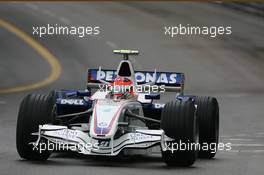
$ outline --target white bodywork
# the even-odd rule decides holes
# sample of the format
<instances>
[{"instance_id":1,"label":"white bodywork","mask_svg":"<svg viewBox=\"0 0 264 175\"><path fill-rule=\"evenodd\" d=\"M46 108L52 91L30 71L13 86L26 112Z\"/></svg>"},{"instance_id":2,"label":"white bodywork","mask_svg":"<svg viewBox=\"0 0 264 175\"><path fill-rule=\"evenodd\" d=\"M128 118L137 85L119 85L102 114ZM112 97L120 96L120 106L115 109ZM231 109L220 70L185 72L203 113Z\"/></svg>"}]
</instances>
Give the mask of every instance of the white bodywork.
<instances>
[{"instance_id":1,"label":"white bodywork","mask_svg":"<svg viewBox=\"0 0 264 175\"><path fill-rule=\"evenodd\" d=\"M115 133L117 128L119 116L122 111L124 105L128 104L129 102L120 101L118 102L113 102L113 101L109 99L104 99L106 100L98 100L94 108L90 124L90 134L92 137L99 138L109 138Z\"/></svg>"},{"instance_id":2,"label":"white bodywork","mask_svg":"<svg viewBox=\"0 0 264 175\"><path fill-rule=\"evenodd\" d=\"M133 132L124 134L119 138L114 140L112 136L109 140L94 138L88 135L89 134L79 130L68 129L66 126L53 125L39 125L39 132L33 135L38 135L38 140L32 144L36 145L34 146L39 146L41 138L44 138L56 145L57 149L60 145L60 148L65 148L69 150L75 151L82 154L89 155L99 155L114 156L119 154L123 149L128 148L148 148L157 144L161 144L161 148L165 149L165 141L169 141L171 139L164 135L163 130L146 130L138 129Z\"/></svg>"}]
</instances>

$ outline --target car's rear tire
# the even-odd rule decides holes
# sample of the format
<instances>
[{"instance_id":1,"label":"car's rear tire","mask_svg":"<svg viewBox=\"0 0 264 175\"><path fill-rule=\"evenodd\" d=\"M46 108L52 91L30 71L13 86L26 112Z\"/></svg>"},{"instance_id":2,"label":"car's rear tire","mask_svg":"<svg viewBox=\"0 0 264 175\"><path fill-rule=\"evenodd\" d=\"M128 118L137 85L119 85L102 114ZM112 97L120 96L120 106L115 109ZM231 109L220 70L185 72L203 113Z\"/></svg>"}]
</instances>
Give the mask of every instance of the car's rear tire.
<instances>
[{"instance_id":1,"label":"car's rear tire","mask_svg":"<svg viewBox=\"0 0 264 175\"><path fill-rule=\"evenodd\" d=\"M175 100L177 101L170 102L166 104L162 112L161 119L161 129L165 130L165 135L175 140L171 142L167 142L167 145L171 148L173 143L174 145L178 145L178 149L173 151L169 149L162 151L162 155L163 159L168 166L191 166L195 161L197 157L198 152L195 146L191 147L191 149L184 149L180 150L179 147L181 143L186 145L197 144L198 134L198 125L196 120L194 103L190 100L185 101L179 100Z\"/></svg>"},{"instance_id":2,"label":"car's rear tire","mask_svg":"<svg viewBox=\"0 0 264 175\"><path fill-rule=\"evenodd\" d=\"M16 142L17 150L20 156L25 159L32 160L46 160L50 156L51 152L47 150L41 152L32 146L34 145L28 143L35 142L38 137L31 134L38 131L39 125L53 123L53 116L52 111L53 113L54 100L53 93L48 94L50 95L45 95L33 94L26 96L23 100L20 105L17 122L16 138Z\"/></svg>"},{"instance_id":3,"label":"car's rear tire","mask_svg":"<svg viewBox=\"0 0 264 175\"><path fill-rule=\"evenodd\" d=\"M203 145L208 145L204 148L212 148L210 149L200 149L199 152L199 157L202 158L212 158L215 156L217 149L218 145L219 133L219 108L218 103L216 98L212 97L197 97L196 103L197 105L197 109L196 114L198 118L199 124L199 142L201 147L203 147Z\"/></svg>"}]
</instances>

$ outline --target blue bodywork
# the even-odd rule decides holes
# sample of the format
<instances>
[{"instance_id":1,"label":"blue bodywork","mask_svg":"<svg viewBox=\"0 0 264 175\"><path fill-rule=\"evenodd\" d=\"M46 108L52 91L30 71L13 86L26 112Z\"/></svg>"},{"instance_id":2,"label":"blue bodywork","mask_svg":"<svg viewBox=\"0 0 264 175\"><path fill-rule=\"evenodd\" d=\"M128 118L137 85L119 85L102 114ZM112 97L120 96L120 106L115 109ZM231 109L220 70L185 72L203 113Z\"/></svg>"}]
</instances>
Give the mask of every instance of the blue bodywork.
<instances>
[{"instance_id":1,"label":"blue bodywork","mask_svg":"<svg viewBox=\"0 0 264 175\"><path fill-rule=\"evenodd\" d=\"M61 91L56 91L56 98L57 114L60 115L68 114L73 113L79 112L87 110L91 108L94 101L90 99L91 95L92 94L88 91L74 90L59 90ZM165 103L153 103L153 101L150 103L142 103L141 102L144 113L144 115L152 118L159 119L160 119L161 113L165 105ZM194 102L194 104L196 100L196 96L186 95L184 95L180 94L182 95L178 95L174 98L177 100L184 100L182 101L190 100ZM145 96L146 99L150 99L154 100L160 99L160 94L149 94Z\"/></svg>"},{"instance_id":2,"label":"blue bodywork","mask_svg":"<svg viewBox=\"0 0 264 175\"><path fill-rule=\"evenodd\" d=\"M73 90L62 90L60 91L56 91L56 101L57 113L58 115L62 115L72 113L83 111L84 111L91 108L92 106L93 101L88 98L91 96L91 93L87 91Z\"/></svg>"}]
</instances>

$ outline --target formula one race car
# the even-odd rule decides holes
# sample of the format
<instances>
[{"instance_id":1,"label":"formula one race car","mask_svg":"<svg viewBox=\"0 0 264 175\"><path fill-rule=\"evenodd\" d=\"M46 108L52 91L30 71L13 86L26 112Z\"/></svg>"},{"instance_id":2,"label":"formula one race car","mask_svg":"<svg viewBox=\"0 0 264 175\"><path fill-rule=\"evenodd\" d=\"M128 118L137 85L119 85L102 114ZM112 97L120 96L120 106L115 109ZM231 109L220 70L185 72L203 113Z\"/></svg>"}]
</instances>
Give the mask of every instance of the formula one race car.
<instances>
[{"instance_id":1,"label":"formula one race car","mask_svg":"<svg viewBox=\"0 0 264 175\"><path fill-rule=\"evenodd\" d=\"M160 146L163 159L168 166L189 166L193 164L198 156L205 158L214 158L216 151L210 149L212 144L218 145L219 115L219 110L216 98L210 97L201 97L186 95L183 94L184 82L184 73L148 71L134 71L132 63L129 60L129 55L138 55L139 51L125 50L114 50L114 53L123 55L123 59L119 64L117 70L102 70L100 66L98 69L88 69L87 84L87 89L83 90L64 90L52 91L47 95L31 94L25 97L21 103L18 116L16 137L17 151L22 158L30 160L47 160L53 150L68 150L77 152L86 155L109 156L121 155L126 151L132 149L147 149L154 146ZM160 99L160 94L168 92L166 91L175 92L175 98L171 101L165 104L156 102Z\"/></svg>"}]
</instances>

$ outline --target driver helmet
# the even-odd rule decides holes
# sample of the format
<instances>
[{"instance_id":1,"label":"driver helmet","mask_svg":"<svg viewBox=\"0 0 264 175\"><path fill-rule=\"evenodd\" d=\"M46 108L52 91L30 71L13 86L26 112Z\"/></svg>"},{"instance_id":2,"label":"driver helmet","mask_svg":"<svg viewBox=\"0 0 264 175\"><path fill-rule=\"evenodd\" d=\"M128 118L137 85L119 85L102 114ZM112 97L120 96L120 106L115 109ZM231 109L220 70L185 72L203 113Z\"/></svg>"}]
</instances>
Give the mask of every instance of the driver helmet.
<instances>
[{"instance_id":1,"label":"driver helmet","mask_svg":"<svg viewBox=\"0 0 264 175\"><path fill-rule=\"evenodd\" d=\"M124 99L134 96L133 86L133 82L129 79L124 77L119 77L114 80L114 81L111 85L111 91L114 97L121 99Z\"/></svg>"}]
</instances>

